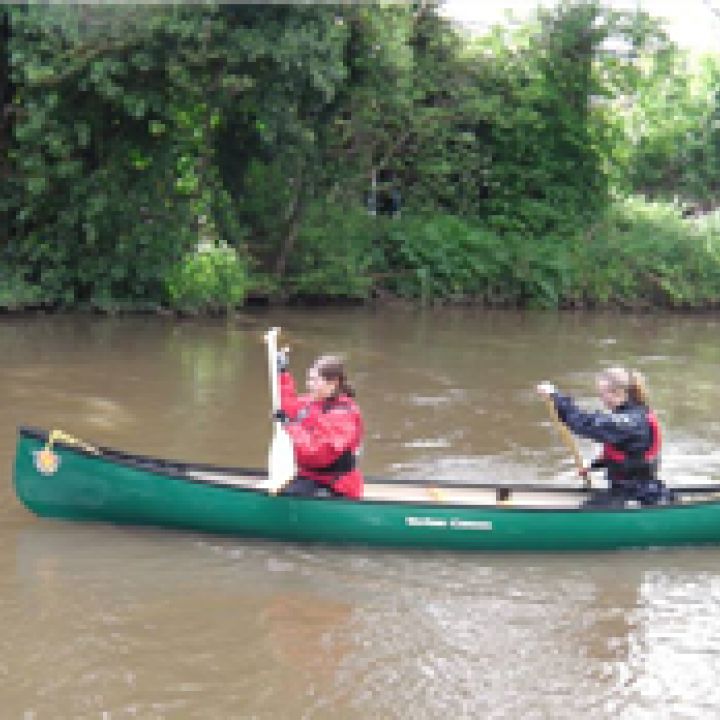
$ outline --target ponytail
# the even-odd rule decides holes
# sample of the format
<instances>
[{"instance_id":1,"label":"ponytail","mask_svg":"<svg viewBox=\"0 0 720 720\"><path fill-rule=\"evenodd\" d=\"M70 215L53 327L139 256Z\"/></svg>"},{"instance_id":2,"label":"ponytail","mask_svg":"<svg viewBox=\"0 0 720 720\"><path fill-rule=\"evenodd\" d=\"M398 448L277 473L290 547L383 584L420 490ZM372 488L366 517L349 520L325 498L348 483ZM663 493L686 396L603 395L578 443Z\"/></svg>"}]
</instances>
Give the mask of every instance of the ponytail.
<instances>
[{"instance_id":1,"label":"ponytail","mask_svg":"<svg viewBox=\"0 0 720 720\"><path fill-rule=\"evenodd\" d=\"M638 371L631 370L629 372L628 395L631 401L632 401L636 404L647 406L649 405L648 393L644 376Z\"/></svg>"}]
</instances>

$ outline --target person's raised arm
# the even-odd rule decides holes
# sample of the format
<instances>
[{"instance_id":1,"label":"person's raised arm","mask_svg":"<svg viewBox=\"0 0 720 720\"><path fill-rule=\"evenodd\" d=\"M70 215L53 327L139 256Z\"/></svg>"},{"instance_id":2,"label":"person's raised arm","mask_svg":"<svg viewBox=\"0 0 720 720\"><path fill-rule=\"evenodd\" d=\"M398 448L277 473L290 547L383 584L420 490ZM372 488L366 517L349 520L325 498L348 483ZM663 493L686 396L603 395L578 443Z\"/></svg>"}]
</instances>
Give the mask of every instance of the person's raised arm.
<instances>
[{"instance_id":1,"label":"person's raised arm","mask_svg":"<svg viewBox=\"0 0 720 720\"><path fill-rule=\"evenodd\" d=\"M289 370L289 348L285 347L277 352L277 368L279 380L280 400L280 406L282 411L288 419L292 420L296 419L300 408L300 404L296 389L296 385L293 377Z\"/></svg>"},{"instance_id":2,"label":"person's raised arm","mask_svg":"<svg viewBox=\"0 0 720 720\"><path fill-rule=\"evenodd\" d=\"M555 392L552 397L560 419L564 423L577 435L602 443L618 444L635 437L642 432L642 428L635 419L619 413L612 413L603 411L589 412L581 410L571 397Z\"/></svg>"}]
</instances>

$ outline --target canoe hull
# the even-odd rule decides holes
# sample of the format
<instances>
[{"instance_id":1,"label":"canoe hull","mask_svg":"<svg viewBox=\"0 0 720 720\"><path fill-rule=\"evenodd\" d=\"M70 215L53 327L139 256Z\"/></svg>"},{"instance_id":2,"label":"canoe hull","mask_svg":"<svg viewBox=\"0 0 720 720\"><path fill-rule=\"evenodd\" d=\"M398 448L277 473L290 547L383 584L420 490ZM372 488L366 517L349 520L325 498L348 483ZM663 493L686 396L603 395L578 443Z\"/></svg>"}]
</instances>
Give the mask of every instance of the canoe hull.
<instances>
[{"instance_id":1,"label":"canoe hull","mask_svg":"<svg viewBox=\"0 0 720 720\"><path fill-rule=\"evenodd\" d=\"M149 458L145 469L133 455L133 462L93 455L73 447L56 446L54 451L61 461L52 475L38 471L35 454L44 446L44 438L33 431L19 432L14 469L15 490L22 503L37 516L77 520L153 526L276 540L478 551L513 550L602 550L637 547L720 543L720 502L703 502L656 508L579 510L489 506L450 505L445 503L275 497L254 489L203 482L187 477L185 464L169 464L153 467Z\"/></svg>"}]
</instances>

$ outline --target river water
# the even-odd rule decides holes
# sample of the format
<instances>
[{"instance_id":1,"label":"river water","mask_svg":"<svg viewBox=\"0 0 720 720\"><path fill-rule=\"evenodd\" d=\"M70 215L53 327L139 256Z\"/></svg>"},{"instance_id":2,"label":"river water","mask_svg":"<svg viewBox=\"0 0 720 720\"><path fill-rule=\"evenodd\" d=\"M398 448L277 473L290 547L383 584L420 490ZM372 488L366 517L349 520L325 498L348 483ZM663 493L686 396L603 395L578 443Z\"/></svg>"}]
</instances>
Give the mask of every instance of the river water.
<instances>
[{"instance_id":1,"label":"river water","mask_svg":"<svg viewBox=\"0 0 720 720\"><path fill-rule=\"evenodd\" d=\"M269 436L267 377L261 329L277 323L286 330L298 376L317 353L344 352L369 427L362 468L369 474L456 481L574 482L571 463L532 388L541 380L551 380L593 406L593 374L607 364L627 364L646 372L656 411L665 427L664 474L669 483L720 479L720 319L716 316L642 316L492 312L473 310L346 309L267 310L228 321L70 316L0 317L0 718L29 720L71 718L522 718L715 718L720 702L720 548L569 554L443 554L278 544L155 530L37 520L19 505L12 490L11 468L17 424L61 428L90 442L163 457L249 466L263 465Z\"/></svg>"}]
</instances>

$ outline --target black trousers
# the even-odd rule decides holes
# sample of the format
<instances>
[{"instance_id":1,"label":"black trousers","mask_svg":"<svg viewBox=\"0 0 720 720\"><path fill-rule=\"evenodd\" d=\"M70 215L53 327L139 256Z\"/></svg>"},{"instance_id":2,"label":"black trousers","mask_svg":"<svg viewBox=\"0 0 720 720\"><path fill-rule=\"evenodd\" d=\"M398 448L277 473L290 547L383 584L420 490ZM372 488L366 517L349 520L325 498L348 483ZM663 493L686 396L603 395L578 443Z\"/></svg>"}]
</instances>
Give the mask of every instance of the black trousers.
<instances>
[{"instance_id":1,"label":"black trousers","mask_svg":"<svg viewBox=\"0 0 720 720\"><path fill-rule=\"evenodd\" d=\"M636 480L625 480L621 482L614 482L608 490L594 490L583 506L600 507L624 507L625 503L629 501L639 502L642 506L648 506L671 503L674 499L673 493L664 486L659 480L652 478L644 478Z\"/></svg>"},{"instance_id":2,"label":"black trousers","mask_svg":"<svg viewBox=\"0 0 720 720\"><path fill-rule=\"evenodd\" d=\"M282 495L306 497L341 497L341 494L336 492L331 488L325 485L320 484L309 478L299 475L294 477L281 493Z\"/></svg>"}]
</instances>

